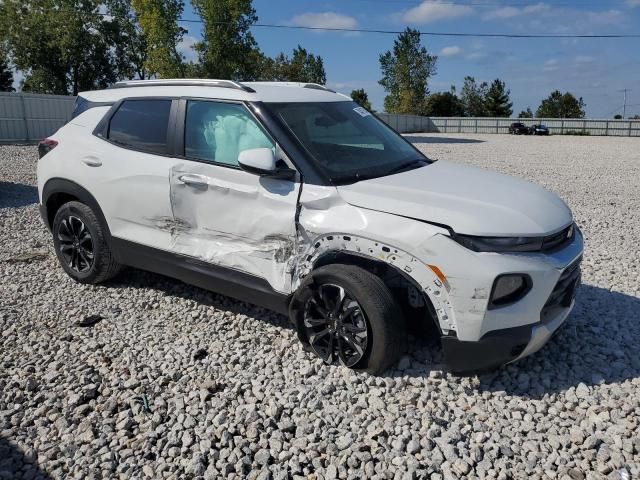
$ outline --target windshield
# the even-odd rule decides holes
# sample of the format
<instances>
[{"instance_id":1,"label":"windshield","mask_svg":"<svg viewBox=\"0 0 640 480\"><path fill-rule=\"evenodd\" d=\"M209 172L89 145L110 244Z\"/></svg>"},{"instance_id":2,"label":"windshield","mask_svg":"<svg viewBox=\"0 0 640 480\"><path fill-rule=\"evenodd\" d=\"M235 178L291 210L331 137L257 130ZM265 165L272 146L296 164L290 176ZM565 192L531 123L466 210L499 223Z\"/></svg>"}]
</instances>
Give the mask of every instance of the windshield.
<instances>
[{"instance_id":1,"label":"windshield","mask_svg":"<svg viewBox=\"0 0 640 480\"><path fill-rule=\"evenodd\" d=\"M266 105L289 129L335 184L351 183L368 178L375 178L426 165L431 162L407 141L365 109L352 102L271 103Z\"/></svg>"}]
</instances>

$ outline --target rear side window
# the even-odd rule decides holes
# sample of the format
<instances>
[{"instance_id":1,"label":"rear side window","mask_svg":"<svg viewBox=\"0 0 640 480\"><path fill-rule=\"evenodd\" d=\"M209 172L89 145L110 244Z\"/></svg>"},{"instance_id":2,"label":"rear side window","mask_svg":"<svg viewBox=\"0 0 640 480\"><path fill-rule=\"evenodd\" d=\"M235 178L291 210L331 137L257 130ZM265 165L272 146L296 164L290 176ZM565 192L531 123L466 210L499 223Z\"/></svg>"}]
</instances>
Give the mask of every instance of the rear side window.
<instances>
[{"instance_id":1,"label":"rear side window","mask_svg":"<svg viewBox=\"0 0 640 480\"><path fill-rule=\"evenodd\" d=\"M71 115L71 119L75 118L76 117L82 113L90 108L90 106L91 102L80 96L78 96L75 102L74 109Z\"/></svg>"},{"instance_id":2,"label":"rear side window","mask_svg":"<svg viewBox=\"0 0 640 480\"><path fill-rule=\"evenodd\" d=\"M125 100L111 118L109 126L108 139L114 142L133 149L162 154L168 153L167 138L168 124L172 100L153 99L149 100Z\"/></svg>"}]
</instances>

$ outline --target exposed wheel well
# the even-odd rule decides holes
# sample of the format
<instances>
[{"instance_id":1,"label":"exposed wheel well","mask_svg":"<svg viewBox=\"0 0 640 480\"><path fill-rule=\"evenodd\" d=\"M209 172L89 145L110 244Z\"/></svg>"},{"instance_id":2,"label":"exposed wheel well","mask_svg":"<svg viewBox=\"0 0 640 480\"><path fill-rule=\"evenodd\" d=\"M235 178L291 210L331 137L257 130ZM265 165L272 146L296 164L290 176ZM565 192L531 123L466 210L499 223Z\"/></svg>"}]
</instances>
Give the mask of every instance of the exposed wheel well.
<instances>
[{"instance_id":1,"label":"exposed wheel well","mask_svg":"<svg viewBox=\"0 0 640 480\"><path fill-rule=\"evenodd\" d=\"M46 210L48 226L51 228L56 213L62 205L70 201L78 201L86 205L93 210L105 233L106 238L110 240L111 236L109 226L99 205L95 198L84 187L67 179L53 178L47 181L43 188L42 196L42 200Z\"/></svg>"},{"instance_id":2,"label":"exposed wheel well","mask_svg":"<svg viewBox=\"0 0 640 480\"><path fill-rule=\"evenodd\" d=\"M356 265L372 273L382 279L385 284L390 290L401 308L406 318L409 329L415 332L434 331L440 334L440 329L434 307L430 300L416 281L396 267L370 257L354 254L350 252L330 251L321 256L314 264L313 269L332 264L339 264Z\"/></svg>"},{"instance_id":3,"label":"exposed wheel well","mask_svg":"<svg viewBox=\"0 0 640 480\"><path fill-rule=\"evenodd\" d=\"M80 201L77 197L71 194L64 192L58 192L50 195L46 202L46 206L47 218L48 226L51 228L53 224L53 220L57 212L62 205L71 201Z\"/></svg>"}]
</instances>

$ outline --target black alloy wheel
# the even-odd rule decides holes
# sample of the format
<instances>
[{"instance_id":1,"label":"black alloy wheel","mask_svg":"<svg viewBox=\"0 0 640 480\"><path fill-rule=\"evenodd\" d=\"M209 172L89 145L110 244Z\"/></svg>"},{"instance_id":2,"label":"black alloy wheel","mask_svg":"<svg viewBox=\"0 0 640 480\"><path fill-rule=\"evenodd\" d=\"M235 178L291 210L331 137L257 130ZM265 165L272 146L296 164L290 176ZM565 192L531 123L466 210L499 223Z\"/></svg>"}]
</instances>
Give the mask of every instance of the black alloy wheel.
<instances>
[{"instance_id":1,"label":"black alloy wheel","mask_svg":"<svg viewBox=\"0 0 640 480\"><path fill-rule=\"evenodd\" d=\"M353 296L342 287L334 284L322 284L317 287L304 306L303 323L310 347L325 363L330 364L339 363L347 367L353 367L361 361L367 352L369 333L368 323L363 309Z\"/></svg>"},{"instance_id":2,"label":"black alloy wheel","mask_svg":"<svg viewBox=\"0 0 640 480\"><path fill-rule=\"evenodd\" d=\"M76 272L80 273L84 273L90 270L94 260L94 246L93 239L89 230L81 219L76 216L70 215L63 219L58 230L59 249L62 257L70 268Z\"/></svg>"}]
</instances>

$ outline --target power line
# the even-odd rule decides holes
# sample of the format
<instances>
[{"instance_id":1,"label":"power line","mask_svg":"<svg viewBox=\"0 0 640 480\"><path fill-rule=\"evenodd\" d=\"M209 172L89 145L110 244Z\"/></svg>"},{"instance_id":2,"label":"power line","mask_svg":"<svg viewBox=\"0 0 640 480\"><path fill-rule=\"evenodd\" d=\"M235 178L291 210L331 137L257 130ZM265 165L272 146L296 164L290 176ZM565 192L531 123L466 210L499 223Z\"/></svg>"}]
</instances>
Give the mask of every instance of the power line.
<instances>
[{"instance_id":1,"label":"power line","mask_svg":"<svg viewBox=\"0 0 640 480\"><path fill-rule=\"evenodd\" d=\"M496 33L473 33L451 32L442 32L420 31L420 35L429 36L464 37L482 37L505 38L573 38L610 39L633 38L640 38L640 34L518 34ZM260 23L254 23L252 27L322 31L357 33L392 34L396 35L403 33L403 31L391 30L367 29L328 27L318 27ZM179 22L188 23L205 23L201 20L191 19L179 19ZM211 22L220 25L234 25L230 22Z\"/></svg>"},{"instance_id":2,"label":"power line","mask_svg":"<svg viewBox=\"0 0 640 480\"><path fill-rule=\"evenodd\" d=\"M622 109L622 106L619 106L610 112L604 115L601 115L600 118L607 118L611 115L617 112Z\"/></svg>"}]
</instances>

